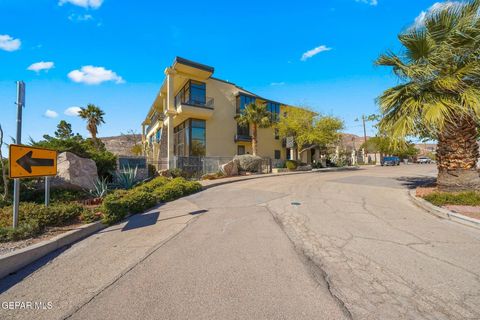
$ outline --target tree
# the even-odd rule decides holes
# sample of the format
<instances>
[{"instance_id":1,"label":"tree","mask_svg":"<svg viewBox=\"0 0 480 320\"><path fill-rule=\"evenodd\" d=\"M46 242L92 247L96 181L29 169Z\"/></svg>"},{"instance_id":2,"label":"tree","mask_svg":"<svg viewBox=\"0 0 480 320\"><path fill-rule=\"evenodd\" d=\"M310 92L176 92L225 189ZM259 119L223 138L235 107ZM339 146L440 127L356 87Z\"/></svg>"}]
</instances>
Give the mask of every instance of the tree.
<instances>
[{"instance_id":1,"label":"tree","mask_svg":"<svg viewBox=\"0 0 480 320\"><path fill-rule=\"evenodd\" d=\"M57 126L57 129L54 134L55 134L55 137L59 139L67 139L74 136L74 133L73 135L71 124L66 122L65 120L61 120Z\"/></svg>"},{"instance_id":2,"label":"tree","mask_svg":"<svg viewBox=\"0 0 480 320\"><path fill-rule=\"evenodd\" d=\"M362 144L360 148L364 148L368 153L379 153L383 155L393 155L397 156L401 158L406 158L413 157L418 155L419 151L412 142L403 140L404 141L393 141L393 139L386 136L376 136L367 140L367 142Z\"/></svg>"},{"instance_id":3,"label":"tree","mask_svg":"<svg viewBox=\"0 0 480 320\"><path fill-rule=\"evenodd\" d=\"M267 109L267 104L260 104L252 103L247 105L243 111L236 118L239 125L244 126L252 125L252 152L255 157L257 154L257 146L258 128L266 128L271 126L271 113Z\"/></svg>"},{"instance_id":4,"label":"tree","mask_svg":"<svg viewBox=\"0 0 480 320\"><path fill-rule=\"evenodd\" d=\"M105 114L100 108L92 104L88 104L86 108L79 108L81 109L78 114L80 118L87 120L87 129L90 133L94 141L97 141L98 126L105 122L103 118Z\"/></svg>"},{"instance_id":5,"label":"tree","mask_svg":"<svg viewBox=\"0 0 480 320\"><path fill-rule=\"evenodd\" d=\"M297 150L299 155L313 145L326 146L336 143L340 138L340 131L344 128L343 121L338 118L331 116L323 116L305 108L287 107L276 126L279 132L279 136L283 138L292 137L297 146Z\"/></svg>"},{"instance_id":6,"label":"tree","mask_svg":"<svg viewBox=\"0 0 480 320\"><path fill-rule=\"evenodd\" d=\"M380 130L392 137L418 136L435 138L438 142L437 151L437 162L438 172L437 183L440 189L458 191L480 187L480 178L476 168L479 151L477 143L478 133L477 127L480 114L480 65L479 61L480 47L480 19L477 13L480 7L480 0L457 3L437 9L426 16L423 24L411 28L400 34L399 39L404 48L404 53L400 55L389 52L380 56L376 62L377 65L391 67L395 75L401 80L400 84L385 91L378 100L383 116L379 126Z\"/></svg>"}]
</instances>

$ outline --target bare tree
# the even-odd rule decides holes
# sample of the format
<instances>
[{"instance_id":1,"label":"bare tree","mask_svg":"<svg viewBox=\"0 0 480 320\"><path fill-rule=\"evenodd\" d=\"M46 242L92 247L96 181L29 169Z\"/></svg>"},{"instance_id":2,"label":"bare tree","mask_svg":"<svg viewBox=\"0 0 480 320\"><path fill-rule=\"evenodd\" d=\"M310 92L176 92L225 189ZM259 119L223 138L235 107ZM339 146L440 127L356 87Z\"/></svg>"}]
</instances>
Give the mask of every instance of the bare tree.
<instances>
[{"instance_id":1,"label":"bare tree","mask_svg":"<svg viewBox=\"0 0 480 320\"><path fill-rule=\"evenodd\" d=\"M4 190L2 197L4 201L7 199L8 193L8 182L6 172L5 164L3 158L2 152L3 140L3 130L0 124L0 162L2 173L3 184Z\"/></svg>"}]
</instances>

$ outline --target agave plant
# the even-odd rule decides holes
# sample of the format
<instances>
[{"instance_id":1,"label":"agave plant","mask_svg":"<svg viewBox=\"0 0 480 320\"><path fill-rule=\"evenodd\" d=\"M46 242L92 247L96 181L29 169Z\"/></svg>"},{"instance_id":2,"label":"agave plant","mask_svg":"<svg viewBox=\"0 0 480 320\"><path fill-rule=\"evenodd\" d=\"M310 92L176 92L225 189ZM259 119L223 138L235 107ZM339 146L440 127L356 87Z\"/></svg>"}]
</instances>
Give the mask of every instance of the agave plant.
<instances>
[{"instance_id":1,"label":"agave plant","mask_svg":"<svg viewBox=\"0 0 480 320\"><path fill-rule=\"evenodd\" d=\"M108 183L107 178L97 178L94 182L93 188L89 190L88 191L89 194L95 198L103 198L107 195L109 187Z\"/></svg>"},{"instance_id":2,"label":"agave plant","mask_svg":"<svg viewBox=\"0 0 480 320\"><path fill-rule=\"evenodd\" d=\"M128 165L127 167L123 167L122 169L115 173L115 181L120 188L125 189L130 189L134 186L135 186L138 181L137 176L138 167L132 168L131 169Z\"/></svg>"}]
</instances>

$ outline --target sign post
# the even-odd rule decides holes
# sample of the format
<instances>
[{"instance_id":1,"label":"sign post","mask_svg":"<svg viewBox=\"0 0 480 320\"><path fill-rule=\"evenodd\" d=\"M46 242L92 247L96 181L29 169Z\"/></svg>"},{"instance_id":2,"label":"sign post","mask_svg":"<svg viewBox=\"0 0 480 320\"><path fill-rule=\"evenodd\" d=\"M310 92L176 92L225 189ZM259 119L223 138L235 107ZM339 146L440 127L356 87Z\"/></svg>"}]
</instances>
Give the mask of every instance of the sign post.
<instances>
[{"instance_id":1,"label":"sign post","mask_svg":"<svg viewBox=\"0 0 480 320\"><path fill-rule=\"evenodd\" d=\"M16 81L17 87L17 122L16 139L15 143L21 144L22 119L22 110L25 105L25 83L22 81ZM13 228L17 228L18 224L18 216L20 196L20 181L17 177L14 181L13 200Z\"/></svg>"}]
</instances>

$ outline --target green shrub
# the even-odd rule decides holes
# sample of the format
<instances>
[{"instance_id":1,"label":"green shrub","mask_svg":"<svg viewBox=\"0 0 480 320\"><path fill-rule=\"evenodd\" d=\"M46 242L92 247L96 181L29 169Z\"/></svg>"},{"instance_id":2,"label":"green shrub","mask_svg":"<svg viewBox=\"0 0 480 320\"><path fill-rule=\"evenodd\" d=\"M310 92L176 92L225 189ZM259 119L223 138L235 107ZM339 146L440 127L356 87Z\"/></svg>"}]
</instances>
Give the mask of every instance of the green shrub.
<instances>
[{"instance_id":1,"label":"green shrub","mask_svg":"<svg viewBox=\"0 0 480 320\"><path fill-rule=\"evenodd\" d=\"M92 209L85 209L80 216L80 220L85 223L91 223L99 220L102 218L102 214L96 210Z\"/></svg>"},{"instance_id":2,"label":"green shrub","mask_svg":"<svg viewBox=\"0 0 480 320\"><path fill-rule=\"evenodd\" d=\"M103 201L102 205L102 209L103 217L102 221L107 224L112 224L116 222L121 221L128 213L128 208L123 200L125 196L129 193L125 190L115 190L115 191L106 196Z\"/></svg>"},{"instance_id":3,"label":"green shrub","mask_svg":"<svg viewBox=\"0 0 480 320\"><path fill-rule=\"evenodd\" d=\"M87 192L80 190L73 190L58 188L51 188L50 193L50 202L69 202L81 200L89 198L90 196ZM45 191L40 189L36 185L28 188L22 188L21 199L23 201L30 202L34 202L40 204L44 203L45 199Z\"/></svg>"},{"instance_id":4,"label":"green shrub","mask_svg":"<svg viewBox=\"0 0 480 320\"><path fill-rule=\"evenodd\" d=\"M169 182L169 179L165 177L157 177L136 187L135 190L139 190L147 192L152 192L156 189L160 187L161 187Z\"/></svg>"},{"instance_id":5,"label":"green shrub","mask_svg":"<svg viewBox=\"0 0 480 320\"><path fill-rule=\"evenodd\" d=\"M286 163L286 168L289 170L296 170L298 166L298 162L294 160L287 160Z\"/></svg>"},{"instance_id":6,"label":"green shrub","mask_svg":"<svg viewBox=\"0 0 480 320\"><path fill-rule=\"evenodd\" d=\"M20 204L19 209L19 225L15 230L11 228L12 220L12 206L7 206L0 209L0 241L17 240L34 236L42 232L45 228L64 225L80 217L85 209L80 205L76 203L52 203L49 207L39 204L25 202Z\"/></svg>"},{"instance_id":7,"label":"green shrub","mask_svg":"<svg viewBox=\"0 0 480 320\"><path fill-rule=\"evenodd\" d=\"M201 186L198 182L188 181L183 178L168 179L164 177L159 177L152 180L130 190L117 190L105 197L102 205L103 223L112 224L122 220L128 214L140 213L150 208L154 207L157 203L171 201L181 197L201 190Z\"/></svg>"},{"instance_id":8,"label":"green shrub","mask_svg":"<svg viewBox=\"0 0 480 320\"><path fill-rule=\"evenodd\" d=\"M424 199L428 201L437 206L452 205L461 205L476 206L480 206L480 192L470 191L468 192L455 193L439 192L435 192L425 196Z\"/></svg>"}]
</instances>

